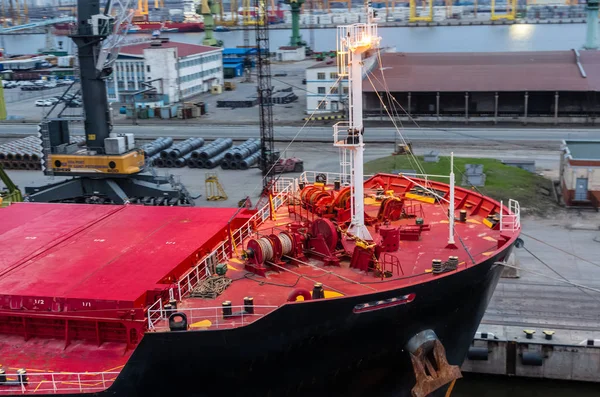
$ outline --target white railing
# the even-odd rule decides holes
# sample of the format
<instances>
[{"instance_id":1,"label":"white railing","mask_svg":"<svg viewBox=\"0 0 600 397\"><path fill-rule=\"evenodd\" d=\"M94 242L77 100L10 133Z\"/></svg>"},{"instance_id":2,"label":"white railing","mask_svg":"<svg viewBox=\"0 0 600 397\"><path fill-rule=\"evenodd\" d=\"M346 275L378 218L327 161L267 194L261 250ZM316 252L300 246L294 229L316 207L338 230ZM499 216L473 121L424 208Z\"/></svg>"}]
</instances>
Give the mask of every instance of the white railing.
<instances>
[{"instance_id":1,"label":"white railing","mask_svg":"<svg viewBox=\"0 0 600 397\"><path fill-rule=\"evenodd\" d=\"M0 385L0 395L29 394L54 394L77 393L90 393L103 391L113 384L119 372L93 372L75 373L67 372L45 373L26 373L27 382L23 382L19 381L19 376L16 372L13 374L6 372L7 381L11 382L11 386L5 385Z\"/></svg>"},{"instance_id":2,"label":"white railing","mask_svg":"<svg viewBox=\"0 0 600 397\"><path fill-rule=\"evenodd\" d=\"M255 312L251 314L246 312L244 304L237 306L231 306L232 316L224 317L222 307L184 308L179 308L175 311L186 314L188 325L194 329L213 329L234 328L247 325L261 318L279 307L280 306L252 306ZM166 321L168 313L161 312L157 309L149 309L149 316L157 317L160 316ZM162 324L156 323L153 329L162 328L169 328L166 322Z\"/></svg>"},{"instance_id":3,"label":"white railing","mask_svg":"<svg viewBox=\"0 0 600 397\"><path fill-rule=\"evenodd\" d=\"M503 214L503 203L501 200L500 217L500 231L509 231L513 232L518 230L521 228L520 221L520 206L518 201L509 198L508 206L509 214Z\"/></svg>"},{"instance_id":4,"label":"white railing","mask_svg":"<svg viewBox=\"0 0 600 397\"><path fill-rule=\"evenodd\" d=\"M306 184L311 184L316 182L316 175L321 174L326 175L327 183L331 183L336 180L342 180L344 175L338 172L328 172L308 171L304 171L300 176L298 181L303 182ZM367 180L375 175L370 174L368 175L364 175L364 180Z\"/></svg>"},{"instance_id":5,"label":"white railing","mask_svg":"<svg viewBox=\"0 0 600 397\"><path fill-rule=\"evenodd\" d=\"M197 286L199 282L212 274L217 264L225 261L229 259L228 252L228 240L223 242L209 254L199 261L198 264L180 278L177 282L178 295L180 300L187 295Z\"/></svg>"},{"instance_id":6,"label":"white railing","mask_svg":"<svg viewBox=\"0 0 600 397\"><path fill-rule=\"evenodd\" d=\"M225 240L213 251L200 260L197 264L180 278L177 283L177 287L178 295L180 300L184 297L190 294L193 289L203 280L214 273L214 270L217 264L228 260L230 249L233 253L253 231L271 217L271 203L267 203L254 214L244 225L232 232L231 239L234 246L230 247L230 240ZM273 198L273 206L275 211L288 202L290 196L294 193L297 183L294 178L281 178L276 181L275 188L275 194ZM148 327L150 330L155 329L158 322L166 319L166 313L163 306L161 297L153 304L148 308Z\"/></svg>"},{"instance_id":7,"label":"white railing","mask_svg":"<svg viewBox=\"0 0 600 397\"><path fill-rule=\"evenodd\" d=\"M349 135L350 129L350 123L346 121L336 123L333 127L333 131L334 129L333 136L334 146L357 146L357 144L351 144L347 143L346 139ZM342 135L340 139L340 131Z\"/></svg>"}]
</instances>

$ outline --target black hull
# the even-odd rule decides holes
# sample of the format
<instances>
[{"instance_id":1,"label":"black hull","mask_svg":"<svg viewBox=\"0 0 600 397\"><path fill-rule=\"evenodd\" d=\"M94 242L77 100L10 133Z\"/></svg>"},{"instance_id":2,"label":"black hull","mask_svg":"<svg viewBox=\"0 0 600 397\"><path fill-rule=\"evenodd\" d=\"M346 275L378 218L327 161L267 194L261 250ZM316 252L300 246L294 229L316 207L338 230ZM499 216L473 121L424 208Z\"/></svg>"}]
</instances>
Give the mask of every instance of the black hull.
<instances>
[{"instance_id":1,"label":"black hull","mask_svg":"<svg viewBox=\"0 0 600 397\"><path fill-rule=\"evenodd\" d=\"M406 342L415 334L426 329L433 329L444 346L450 364L461 365L500 277L502 266L493 263L506 257L513 246L506 246L504 250L482 263L455 274L412 287L342 299L321 300L282 307L259 321L244 327L229 330L147 333L112 386L104 392L84 395L129 397L170 396L200 396L243 395L248 396L305 395L408 396L415 382L410 358L404 349ZM410 294L416 294L415 300L407 304L359 314L352 313L355 305ZM435 396L444 396L444 388L436 391Z\"/></svg>"}]
</instances>

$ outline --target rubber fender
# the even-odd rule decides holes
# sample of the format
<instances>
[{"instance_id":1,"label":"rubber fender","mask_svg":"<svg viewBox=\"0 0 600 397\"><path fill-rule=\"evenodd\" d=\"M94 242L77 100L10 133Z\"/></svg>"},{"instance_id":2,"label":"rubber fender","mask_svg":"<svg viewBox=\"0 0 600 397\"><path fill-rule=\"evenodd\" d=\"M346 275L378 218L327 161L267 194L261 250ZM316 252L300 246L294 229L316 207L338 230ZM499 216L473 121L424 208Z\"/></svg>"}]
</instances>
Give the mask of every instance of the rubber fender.
<instances>
[{"instance_id":1,"label":"rubber fender","mask_svg":"<svg viewBox=\"0 0 600 397\"><path fill-rule=\"evenodd\" d=\"M188 328L188 324L187 317L185 313L179 312L175 312L169 316L169 327L171 331L186 331Z\"/></svg>"},{"instance_id":2,"label":"rubber fender","mask_svg":"<svg viewBox=\"0 0 600 397\"><path fill-rule=\"evenodd\" d=\"M517 238L515 241L515 246L516 248L520 248L524 247L524 242L521 238Z\"/></svg>"},{"instance_id":3,"label":"rubber fender","mask_svg":"<svg viewBox=\"0 0 600 397\"><path fill-rule=\"evenodd\" d=\"M489 351L487 347L477 347L471 346L468 351L467 356L468 360L487 361L488 359Z\"/></svg>"},{"instance_id":4,"label":"rubber fender","mask_svg":"<svg viewBox=\"0 0 600 397\"><path fill-rule=\"evenodd\" d=\"M303 297L305 301L313 299L309 291L305 289L294 289L288 296L287 301L290 302L295 302L297 298L297 297L301 296Z\"/></svg>"},{"instance_id":5,"label":"rubber fender","mask_svg":"<svg viewBox=\"0 0 600 397\"><path fill-rule=\"evenodd\" d=\"M522 354L521 361L523 365L532 366L542 366L543 364L543 357L541 352L523 352Z\"/></svg>"}]
</instances>

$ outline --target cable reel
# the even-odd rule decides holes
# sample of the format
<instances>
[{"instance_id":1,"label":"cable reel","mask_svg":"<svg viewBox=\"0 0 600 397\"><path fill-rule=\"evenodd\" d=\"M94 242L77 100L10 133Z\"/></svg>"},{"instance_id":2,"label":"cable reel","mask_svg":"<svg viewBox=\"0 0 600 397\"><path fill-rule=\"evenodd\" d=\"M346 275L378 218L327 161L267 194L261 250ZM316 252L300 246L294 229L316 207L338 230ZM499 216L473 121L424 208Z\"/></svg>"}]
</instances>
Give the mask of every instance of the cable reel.
<instances>
[{"instance_id":1,"label":"cable reel","mask_svg":"<svg viewBox=\"0 0 600 397\"><path fill-rule=\"evenodd\" d=\"M257 265L262 265L268 262L273 262L277 263L281 261L282 256L287 255L294 254L295 250L295 240L292 234L286 232L282 232L278 235L273 234L256 239L252 239L248 242L244 258L249 263Z\"/></svg>"}]
</instances>

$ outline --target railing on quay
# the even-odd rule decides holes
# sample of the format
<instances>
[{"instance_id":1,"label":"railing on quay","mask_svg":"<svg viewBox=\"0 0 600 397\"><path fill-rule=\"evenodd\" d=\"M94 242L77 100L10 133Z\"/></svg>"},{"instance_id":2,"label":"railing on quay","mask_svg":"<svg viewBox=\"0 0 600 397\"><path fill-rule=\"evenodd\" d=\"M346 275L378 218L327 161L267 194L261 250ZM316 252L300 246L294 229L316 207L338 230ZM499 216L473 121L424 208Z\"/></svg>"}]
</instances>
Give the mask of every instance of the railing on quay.
<instances>
[{"instance_id":1,"label":"railing on quay","mask_svg":"<svg viewBox=\"0 0 600 397\"><path fill-rule=\"evenodd\" d=\"M90 393L99 392L105 390L113 384L119 372L85 372L81 373L69 372L43 373L28 373L24 375L15 372L14 374L6 373L6 382L0 385L0 395L29 394L57 394L80 393Z\"/></svg>"},{"instance_id":2,"label":"railing on quay","mask_svg":"<svg viewBox=\"0 0 600 397\"><path fill-rule=\"evenodd\" d=\"M278 308L278 306L252 305L254 313L248 313L244 305L231 306L232 315L228 316L223 316L223 307L180 308L175 310L179 313L185 313L188 323L195 329L217 329L234 328L246 325L264 316ZM161 309L149 309L149 316L156 317L161 316L165 321L170 313ZM153 325L153 329L162 328L161 324L157 323ZM168 328L168 324L164 323L163 326Z\"/></svg>"}]
</instances>

